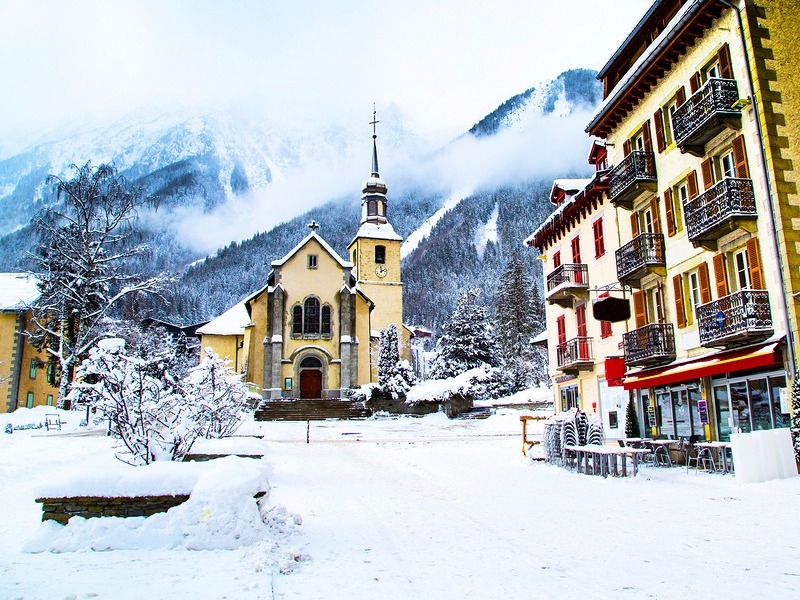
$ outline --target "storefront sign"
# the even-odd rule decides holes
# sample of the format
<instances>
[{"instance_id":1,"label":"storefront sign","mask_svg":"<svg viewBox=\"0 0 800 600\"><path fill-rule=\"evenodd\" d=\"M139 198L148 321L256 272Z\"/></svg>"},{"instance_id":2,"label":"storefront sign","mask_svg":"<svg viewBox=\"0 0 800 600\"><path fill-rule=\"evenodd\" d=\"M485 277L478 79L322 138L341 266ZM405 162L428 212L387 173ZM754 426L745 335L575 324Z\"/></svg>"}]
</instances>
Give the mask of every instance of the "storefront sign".
<instances>
[{"instance_id":1,"label":"storefront sign","mask_svg":"<svg viewBox=\"0 0 800 600\"><path fill-rule=\"evenodd\" d=\"M705 425L709 424L709 417L708 410L707 401L702 399L698 401L698 410L701 424Z\"/></svg>"}]
</instances>

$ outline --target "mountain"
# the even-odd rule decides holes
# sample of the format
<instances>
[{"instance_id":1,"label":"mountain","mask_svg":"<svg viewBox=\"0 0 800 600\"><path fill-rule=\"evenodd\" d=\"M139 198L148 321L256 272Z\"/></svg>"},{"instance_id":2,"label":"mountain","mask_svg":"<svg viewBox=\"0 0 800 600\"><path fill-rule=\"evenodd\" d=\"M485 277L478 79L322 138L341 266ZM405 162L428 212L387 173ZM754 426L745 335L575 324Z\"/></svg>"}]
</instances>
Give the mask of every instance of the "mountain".
<instances>
[{"instance_id":1,"label":"mountain","mask_svg":"<svg viewBox=\"0 0 800 600\"><path fill-rule=\"evenodd\" d=\"M159 208L141 216L145 227L138 238L153 248L144 261L130 268L177 273L170 306L152 306L157 316L185 322L209 319L264 284L271 261L282 256L307 233L306 224L313 219L322 224L320 232L343 256L357 228L360 214L358 183L369 175L369 141L355 122L279 126L274 118L257 118L232 111L214 111L201 114L151 111L128 116L110 125L83 124L66 128L31 144L25 151L0 159L0 271L25 268L25 254L33 245L29 222L38 210L56 201L45 182L49 172L68 177L70 162L113 162L132 183L143 186ZM436 329L453 308L458 292L466 287L482 287L487 303L493 300L493 288L510 253L517 250L533 270L534 254L522 247L522 240L550 213L548 194L553 177L586 173L584 136L566 137L564 119L579 118L598 103L601 91L592 71L572 70L545 84L514 96L475 124L468 132L438 150L419 153L420 139L404 128L402 114L392 106L382 115L379 142L383 178L388 182L390 221L407 242L403 246L406 321ZM232 241L205 258L196 238L212 234Z\"/></svg>"}]
</instances>

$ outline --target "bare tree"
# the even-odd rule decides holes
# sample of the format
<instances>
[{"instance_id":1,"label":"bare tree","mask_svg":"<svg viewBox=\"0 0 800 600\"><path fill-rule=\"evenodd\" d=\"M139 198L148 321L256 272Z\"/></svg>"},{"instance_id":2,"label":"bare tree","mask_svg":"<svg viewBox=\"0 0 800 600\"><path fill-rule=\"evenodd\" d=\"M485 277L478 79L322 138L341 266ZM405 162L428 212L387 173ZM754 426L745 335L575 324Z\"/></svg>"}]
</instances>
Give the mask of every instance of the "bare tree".
<instances>
[{"instance_id":1,"label":"bare tree","mask_svg":"<svg viewBox=\"0 0 800 600\"><path fill-rule=\"evenodd\" d=\"M137 216L136 209L146 201L143 190L129 186L113 165L101 165L95 168L88 162L82 167L74 166L75 176L67 181L51 175L46 182L53 187L59 202L34 220L34 226L39 238L33 258L39 280L40 297L33 308L35 329L32 335L37 348L46 350L52 363L58 365L59 391L59 407L65 407L69 382L73 379L75 368L101 336L110 313L122 299L136 293L156 293L163 282L163 277L145 277L124 272L125 261L145 251L147 246L132 246L127 243Z\"/></svg>"}]
</instances>

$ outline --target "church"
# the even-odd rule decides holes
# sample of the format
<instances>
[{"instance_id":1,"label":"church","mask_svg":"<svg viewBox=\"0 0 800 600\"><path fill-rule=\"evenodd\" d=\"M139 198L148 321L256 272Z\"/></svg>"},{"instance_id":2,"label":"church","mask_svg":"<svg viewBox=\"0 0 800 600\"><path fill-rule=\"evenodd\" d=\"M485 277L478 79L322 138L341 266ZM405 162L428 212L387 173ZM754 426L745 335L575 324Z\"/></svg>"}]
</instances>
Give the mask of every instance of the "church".
<instances>
[{"instance_id":1,"label":"church","mask_svg":"<svg viewBox=\"0 0 800 600\"><path fill-rule=\"evenodd\" d=\"M379 173L376 136L373 131L372 171L362 188L360 225L348 249L349 256L343 259L317 232L318 226L314 221L309 225L311 232L285 256L271 263L271 270L264 287L198 330L204 347L210 347L219 355L230 359L233 367L245 376L245 381L258 387L264 399L299 398L315 399L340 398L345 390L377 380L377 348L381 330L395 323L401 338L401 356L407 358L411 331L402 324L403 304L400 250L402 239L394 230L388 219L387 187Z\"/></svg>"}]
</instances>

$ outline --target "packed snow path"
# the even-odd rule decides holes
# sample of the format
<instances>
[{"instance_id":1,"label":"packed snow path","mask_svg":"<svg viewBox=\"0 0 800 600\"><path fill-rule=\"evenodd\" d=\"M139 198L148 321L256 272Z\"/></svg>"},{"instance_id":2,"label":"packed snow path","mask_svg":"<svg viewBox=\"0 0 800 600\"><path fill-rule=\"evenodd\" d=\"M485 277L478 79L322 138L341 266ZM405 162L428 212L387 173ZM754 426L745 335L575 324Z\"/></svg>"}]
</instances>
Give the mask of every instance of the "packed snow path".
<instances>
[{"instance_id":1,"label":"packed snow path","mask_svg":"<svg viewBox=\"0 0 800 600\"><path fill-rule=\"evenodd\" d=\"M745 598L757 593L760 597L793 598L800 592L800 568L797 563L800 524L782 499L800 500L800 479L742 487L727 475L687 474L684 469L646 468L639 478L623 480L588 477L541 464L533 465L521 458L518 436L447 438L425 430L414 440L405 434L383 436L368 423L332 426L328 437L312 441L274 443L274 499L302 514L310 561L290 575L276 580L276 595L287 599L302 598L449 598L671 598L706 595L710 597Z\"/></svg>"}]
</instances>

